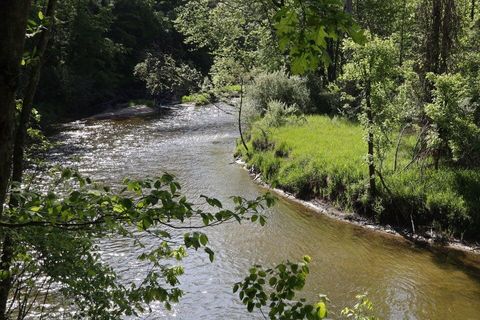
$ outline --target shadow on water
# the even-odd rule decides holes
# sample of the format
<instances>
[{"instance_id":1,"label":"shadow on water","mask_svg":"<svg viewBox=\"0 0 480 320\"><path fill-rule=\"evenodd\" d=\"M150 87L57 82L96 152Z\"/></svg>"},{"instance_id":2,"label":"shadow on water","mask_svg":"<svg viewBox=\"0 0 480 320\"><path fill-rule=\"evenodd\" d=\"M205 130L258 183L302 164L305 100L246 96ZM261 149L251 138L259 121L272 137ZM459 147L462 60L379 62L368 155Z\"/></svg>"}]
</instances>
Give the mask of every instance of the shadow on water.
<instances>
[{"instance_id":1,"label":"shadow on water","mask_svg":"<svg viewBox=\"0 0 480 320\"><path fill-rule=\"evenodd\" d=\"M439 246L435 246L427 248L432 254L432 261L440 268L447 270L460 270L464 272L471 280L476 282L480 285L480 255L466 252L459 250L454 250ZM480 293L480 287L479 289L479 295Z\"/></svg>"}]
</instances>

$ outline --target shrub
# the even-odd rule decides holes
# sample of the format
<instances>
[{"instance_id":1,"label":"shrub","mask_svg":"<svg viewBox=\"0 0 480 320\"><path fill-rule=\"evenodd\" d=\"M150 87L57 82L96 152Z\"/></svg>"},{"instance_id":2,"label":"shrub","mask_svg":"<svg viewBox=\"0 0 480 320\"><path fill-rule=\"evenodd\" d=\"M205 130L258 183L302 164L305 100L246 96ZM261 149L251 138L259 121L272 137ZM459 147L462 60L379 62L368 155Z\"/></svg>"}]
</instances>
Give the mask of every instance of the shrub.
<instances>
[{"instance_id":1,"label":"shrub","mask_svg":"<svg viewBox=\"0 0 480 320\"><path fill-rule=\"evenodd\" d=\"M298 118L299 112L298 108L294 105L290 106L280 101L273 100L268 103L267 109L261 122L264 126L269 127L278 127L283 126L289 123L293 123L297 122Z\"/></svg>"},{"instance_id":2,"label":"shrub","mask_svg":"<svg viewBox=\"0 0 480 320\"><path fill-rule=\"evenodd\" d=\"M429 74L429 78L433 81L435 87L433 91L433 102L425 107L425 111L433 123L432 129L429 136L430 147L437 153L446 153L451 156L452 160L464 164L472 166L477 165L480 161L480 127L475 120L478 107L471 96L471 88L475 84L468 83L464 77L459 74L449 74L437 75Z\"/></svg>"},{"instance_id":3,"label":"shrub","mask_svg":"<svg viewBox=\"0 0 480 320\"><path fill-rule=\"evenodd\" d=\"M183 96L181 100L183 104L184 103L193 103L197 106L206 105L210 103L211 103L211 99L210 94L206 93L197 93L195 94L190 95L186 96Z\"/></svg>"},{"instance_id":4,"label":"shrub","mask_svg":"<svg viewBox=\"0 0 480 320\"><path fill-rule=\"evenodd\" d=\"M310 101L309 97L310 93L306 85L306 81L299 77L294 76L290 77L283 71L277 71L272 73L259 73L254 79L252 83L247 86L245 90L247 105L257 113L262 115L268 110L268 104L272 101L278 101L290 106L294 105L298 107L301 111L305 111Z\"/></svg>"}]
</instances>

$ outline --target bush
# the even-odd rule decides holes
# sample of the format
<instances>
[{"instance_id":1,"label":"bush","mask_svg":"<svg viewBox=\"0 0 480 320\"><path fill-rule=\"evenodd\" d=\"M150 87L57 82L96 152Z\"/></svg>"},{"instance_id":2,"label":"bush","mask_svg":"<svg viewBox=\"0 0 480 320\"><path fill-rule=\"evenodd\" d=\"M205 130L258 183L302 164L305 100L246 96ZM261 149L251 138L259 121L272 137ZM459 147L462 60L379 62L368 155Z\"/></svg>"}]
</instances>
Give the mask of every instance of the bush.
<instances>
[{"instance_id":1,"label":"bush","mask_svg":"<svg viewBox=\"0 0 480 320\"><path fill-rule=\"evenodd\" d=\"M310 93L306 85L306 81L299 77L294 76L290 77L283 71L279 71L271 73L261 73L256 76L251 84L246 87L245 92L246 101L249 108L255 112L263 116L267 110L270 102L275 100L290 106L294 105L299 108L302 112L306 110L310 102Z\"/></svg>"},{"instance_id":2,"label":"bush","mask_svg":"<svg viewBox=\"0 0 480 320\"><path fill-rule=\"evenodd\" d=\"M469 166L477 166L480 162L480 127L476 122L476 113L479 108L471 96L471 87L475 86L459 74L449 74L437 75L429 74L429 79L432 80L435 87L432 92L434 101L425 107L425 111L433 123L432 129L429 136L430 147L437 153L445 153L449 155L453 161Z\"/></svg>"},{"instance_id":3,"label":"bush","mask_svg":"<svg viewBox=\"0 0 480 320\"><path fill-rule=\"evenodd\" d=\"M181 100L183 104L184 103L192 103L196 105L197 106L206 105L211 103L211 99L210 94L206 93L197 93L195 94L190 95L186 96L183 96Z\"/></svg>"},{"instance_id":4,"label":"bush","mask_svg":"<svg viewBox=\"0 0 480 320\"><path fill-rule=\"evenodd\" d=\"M267 127L272 127L276 128L285 125L289 123L295 123L298 121L299 109L294 105L289 106L281 101L271 100L268 104L266 112L261 122Z\"/></svg>"}]
</instances>

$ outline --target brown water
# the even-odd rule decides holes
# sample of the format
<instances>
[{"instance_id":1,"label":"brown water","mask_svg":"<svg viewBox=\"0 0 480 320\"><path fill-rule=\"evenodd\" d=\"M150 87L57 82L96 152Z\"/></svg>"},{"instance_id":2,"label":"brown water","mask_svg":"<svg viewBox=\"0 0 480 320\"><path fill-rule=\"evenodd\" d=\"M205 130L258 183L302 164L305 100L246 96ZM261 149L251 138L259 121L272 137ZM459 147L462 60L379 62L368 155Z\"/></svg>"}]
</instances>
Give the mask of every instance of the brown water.
<instances>
[{"instance_id":1,"label":"brown water","mask_svg":"<svg viewBox=\"0 0 480 320\"><path fill-rule=\"evenodd\" d=\"M313 300L320 293L327 294L331 301L331 314L335 319L342 307L353 304L356 294L367 292L374 304L377 315L384 319L480 319L480 263L468 267L457 262L462 253L438 253L414 247L407 242L324 217L285 200L280 200L276 206L268 212L269 220L266 226L227 224L207 231L217 257L212 264L204 254L192 252L184 262L186 274L181 279L185 296L172 312L165 311L161 305L154 305L152 314L144 317L150 319L261 319L260 315L249 314L232 291L232 284L245 276L249 266L256 263L272 266L286 259L297 260L306 254L314 258L304 295ZM234 116L228 115L213 107L193 108L175 108L163 115L152 119L135 119L119 121L76 122L66 125L56 137L63 145L51 154L52 161L77 167L84 173L94 178L115 184L126 176L136 178L157 176L166 171L176 175L191 201L203 193L226 201L232 195L254 197L265 191L253 182L245 170L233 163L232 155L237 134ZM144 269L135 259L137 253L126 240L109 240L102 243L103 255L125 278L133 279L140 278Z\"/></svg>"}]
</instances>

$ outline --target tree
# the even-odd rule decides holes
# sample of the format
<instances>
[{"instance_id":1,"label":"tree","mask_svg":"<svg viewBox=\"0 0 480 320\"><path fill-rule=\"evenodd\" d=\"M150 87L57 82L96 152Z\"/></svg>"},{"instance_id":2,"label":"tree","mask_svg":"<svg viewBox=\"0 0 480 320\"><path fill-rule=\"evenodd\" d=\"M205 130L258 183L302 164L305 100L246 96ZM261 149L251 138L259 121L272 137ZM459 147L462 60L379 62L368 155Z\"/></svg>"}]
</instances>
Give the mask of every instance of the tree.
<instances>
[{"instance_id":1,"label":"tree","mask_svg":"<svg viewBox=\"0 0 480 320\"><path fill-rule=\"evenodd\" d=\"M20 62L22 58L28 13L30 5L30 1L25 0L19 1L1 1L0 6L3 16L0 22L0 61L0 214L2 214L11 172L11 162L13 143L14 120L16 91L18 87L19 73ZM8 274L0 279L0 319L5 319L5 313L11 279ZM4 269L9 266L9 262L13 254L10 245L12 240L8 237L5 237L3 243L1 262L0 268Z\"/></svg>"},{"instance_id":2,"label":"tree","mask_svg":"<svg viewBox=\"0 0 480 320\"><path fill-rule=\"evenodd\" d=\"M235 219L239 222L247 218L265 224L265 218L258 210L264 201L271 206L272 201L269 195L250 202L239 197L234 197L235 209L222 209L222 204L216 199L203 197L207 205L221 209L214 213L198 210L178 193L180 185L167 174L155 181L125 181L125 188L119 192L112 192L110 188L96 184L70 170L65 170L53 178L52 187L45 191L35 185L21 185L23 170L25 135L49 33L44 30L40 38L25 95L23 109L25 114L20 117L18 147L19 152L16 159L14 181L10 189L10 202L0 217L0 235L2 239L2 250L0 280L0 319L9 319L13 312L18 319L25 318L38 299L39 292L46 289L45 300L52 283L60 284L64 295L75 299L80 312L76 312L76 317L93 316L108 319L141 312L151 301L163 301L168 309L171 302L178 302L181 292L177 287L178 277L182 272L181 267L170 267L162 265L159 261L167 257L183 258L186 248L204 248L213 261L213 251L207 247L208 239L202 232L185 233L183 244L173 248L169 232L156 230L151 233L162 240L159 247L151 252L146 252L138 259L149 261L154 266L140 286L133 284L128 288L121 284L112 270L100 262L98 255L93 252L95 238L108 234L114 234L134 237L130 226L136 226L145 232L159 223L166 228L179 229L183 228L174 224L176 220L181 223L196 216L203 222L197 226L189 226L184 229L194 230ZM5 21L11 23L0 30L8 30L0 38L9 52L1 51L1 63L11 62L6 69L6 87L0 87L1 93L11 104L0 105L13 119L5 119L7 125L13 125L14 102L25 33L28 2L23 7L7 3L1 8L12 14ZM6 154L4 159L6 175L2 177L2 183L8 183L13 135L8 133L5 137ZM55 1L50 0L46 16L48 20L53 21ZM2 198L2 209L6 195L3 191ZM43 20L45 15L39 12L38 17ZM46 279L41 284L39 277ZM141 243L135 242L138 246L143 247ZM122 196L126 192L129 196Z\"/></svg>"},{"instance_id":3,"label":"tree","mask_svg":"<svg viewBox=\"0 0 480 320\"><path fill-rule=\"evenodd\" d=\"M423 64L423 77L429 72L440 74L448 71L451 67L451 57L458 40L458 35L461 27L460 20L460 15L458 11L458 6L454 0L424 0L420 5L418 14L424 30L424 41L425 45L422 50L425 56ZM426 92L426 102L431 100L429 92L432 88L431 84L427 84L425 88Z\"/></svg>"},{"instance_id":4,"label":"tree","mask_svg":"<svg viewBox=\"0 0 480 320\"><path fill-rule=\"evenodd\" d=\"M297 0L284 4L276 13L274 18L276 33L278 38L280 50L286 52L291 62L291 69L294 74L303 74L308 71L315 70L321 66L327 66L331 64L333 57L329 55L328 40L335 42L344 32L356 42L364 42L364 37L363 32L360 28L353 20L350 14L344 11L344 5L343 1L304 1Z\"/></svg>"},{"instance_id":5,"label":"tree","mask_svg":"<svg viewBox=\"0 0 480 320\"><path fill-rule=\"evenodd\" d=\"M38 43L34 48L35 55L30 62L30 72L28 76L28 82L25 91L23 95L22 106L20 114L20 118L16 129L14 145L13 158L12 181L20 183L22 182L24 154L26 145L27 128L29 127L31 112L32 112L33 102L37 89L40 78L41 71L44 61L44 57L52 31L57 0L49 0L47 3L46 10L44 14L40 10L39 13L41 19L43 31L40 32Z\"/></svg>"},{"instance_id":6,"label":"tree","mask_svg":"<svg viewBox=\"0 0 480 320\"><path fill-rule=\"evenodd\" d=\"M473 22L475 19L475 10L476 2L475 0L471 0L471 4L470 17Z\"/></svg>"},{"instance_id":7,"label":"tree","mask_svg":"<svg viewBox=\"0 0 480 320\"><path fill-rule=\"evenodd\" d=\"M2 14L2 18L0 22L0 61L0 203L4 203L10 177L11 169L11 160L13 144L14 120L15 104L16 92L19 85L19 76L20 62L22 58L26 28L26 23L30 5L30 1L26 0L17 1L9 0L0 2L0 7ZM3 207L0 207L0 214L1 212Z\"/></svg>"},{"instance_id":8,"label":"tree","mask_svg":"<svg viewBox=\"0 0 480 320\"><path fill-rule=\"evenodd\" d=\"M360 119L367 133L367 139L368 151L367 155L369 188L370 199L373 200L376 196L376 177L379 171L375 164L376 155L375 150L382 152L385 147L381 139L384 136L388 137L389 130L391 130L389 121L392 117L388 109L391 108L396 85L395 78L398 73L396 61L396 57L398 57L397 48L392 40L383 40L372 35L366 45L360 45L350 41L346 43L345 48L350 54L349 61L344 67L344 71L339 79L340 83L352 82L360 92ZM380 152L377 156L381 156Z\"/></svg>"},{"instance_id":9,"label":"tree","mask_svg":"<svg viewBox=\"0 0 480 320\"><path fill-rule=\"evenodd\" d=\"M148 52L146 59L142 62L136 65L133 74L144 82L151 95L157 98L160 96L172 95L178 97L191 93L198 89L202 74L193 67L182 61L176 61L171 55L153 54Z\"/></svg>"},{"instance_id":10,"label":"tree","mask_svg":"<svg viewBox=\"0 0 480 320\"><path fill-rule=\"evenodd\" d=\"M476 120L476 114L479 107L472 94L471 88L475 87L479 88L479 83L467 81L466 78L459 74L447 74L439 75L429 74L428 77L434 85L434 89L432 93L433 98L432 103L426 105L425 110L426 114L432 122L432 127L427 138L430 148L434 153L437 167L440 156L467 166L471 166L479 163L480 159L480 125Z\"/></svg>"},{"instance_id":11,"label":"tree","mask_svg":"<svg viewBox=\"0 0 480 320\"><path fill-rule=\"evenodd\" d=\"M217 1L203 0L193 0L180 7L178 16L175 22L177 29L184 34L186 43L195 45L199 48L205 48L212 54L214 62L210 72L214 84L218 87L240 83L240 78L255 68L273 70L280 68L284 59L277 49L275 35L272 28L273 6L269 1L256 1L248 0L244 1L226 0Z\"/></svg>"}]
</instances>

